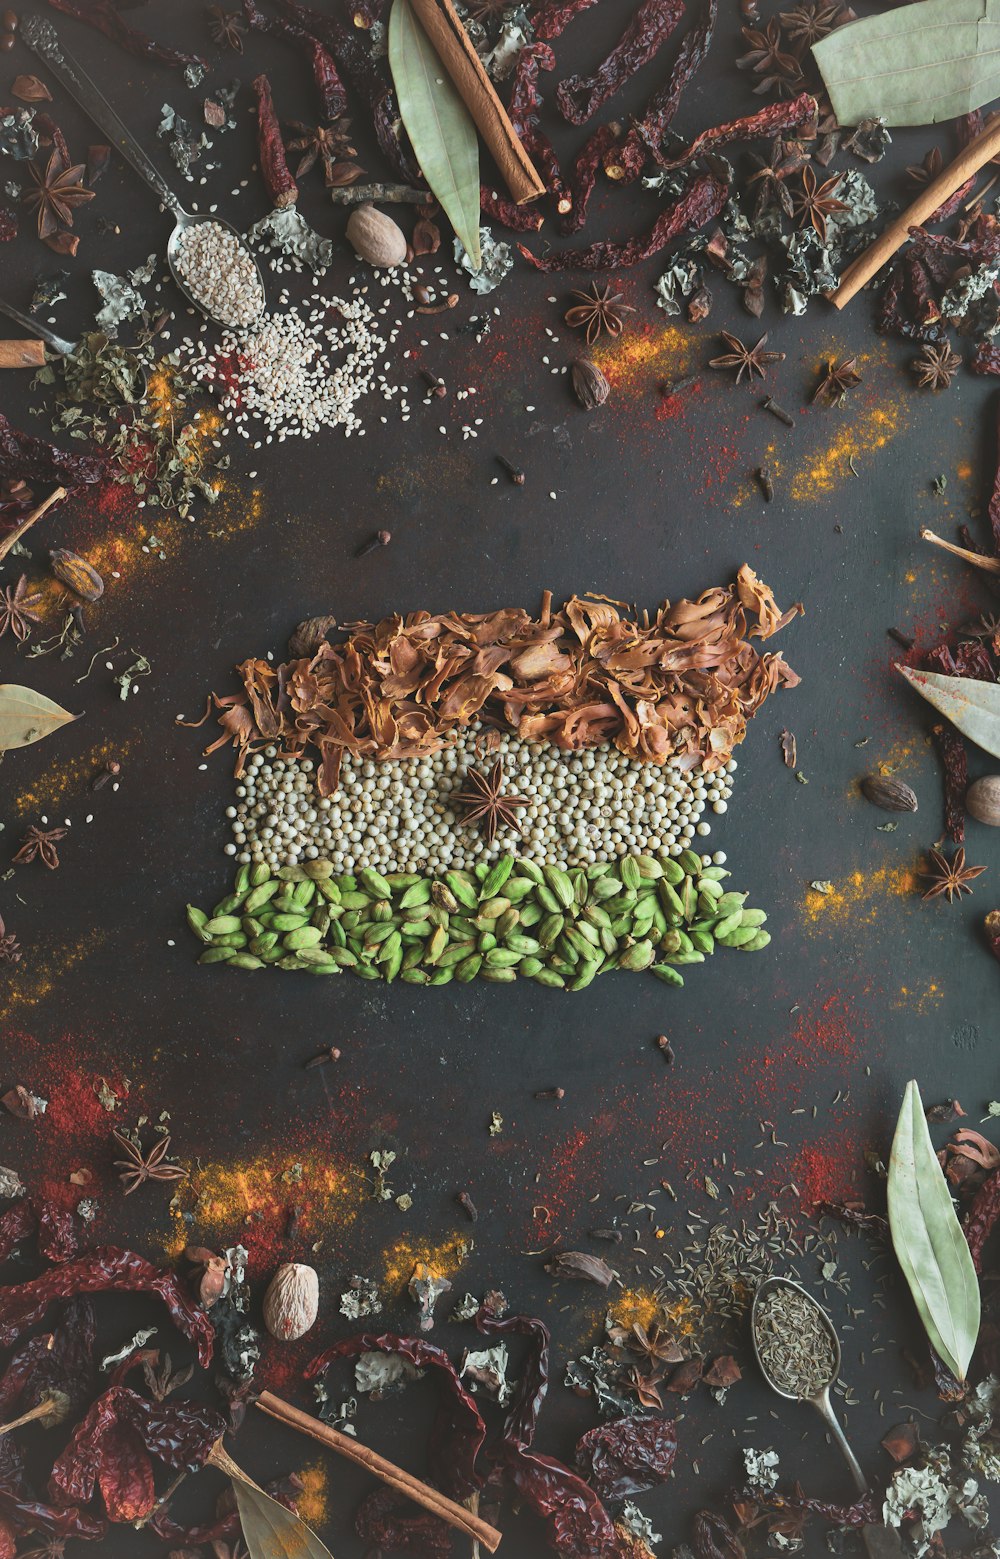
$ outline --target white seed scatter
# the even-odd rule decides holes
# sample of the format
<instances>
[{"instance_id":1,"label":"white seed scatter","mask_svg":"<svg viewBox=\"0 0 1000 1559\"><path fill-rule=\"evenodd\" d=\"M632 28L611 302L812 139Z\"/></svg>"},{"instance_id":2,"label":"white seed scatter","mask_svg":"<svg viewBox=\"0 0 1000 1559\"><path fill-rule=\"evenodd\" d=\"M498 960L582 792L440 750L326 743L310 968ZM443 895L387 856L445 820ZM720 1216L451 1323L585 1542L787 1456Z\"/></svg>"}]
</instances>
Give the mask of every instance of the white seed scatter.
<instances>
[{"instance_id":1,"label":"white seed scatter","mask_svg":"<svg viewBox=\"0 0 1000 1559\"><path fill-rule=\"evenodd\" d=\"M205 222L183 229L178 239L175 261L176 270L189 291L216 320L229 327L245 327L260 317L265 305L265 297L254 259L235 233L219 223Z\"/></svg>"},{"instance_id":2,"label":"white seed scatter","mask_svg":"<svg viewBox=\"0 0 1000 1559\"><path fill-rule=\"evenodd\" d=\"M383 762L344 756L339 791L332 797L319 797L311 760L281 758L272 746L252 756L236 789L236 803L225 810L234 837L224 850L243 864L263 861L273 867L329 858L337 872L351 872L367 864L383 870L439 872L489 862L508 851L536 861L568 867L612 860L628 853L679 853L710 833L706 810L724 811L732 790L736 760L713 774L637 762L609 745L571 754L506 733L485 758L476 752L480 729L470 726L451 747L422 758ZM475 826L463 822L464 808L453 803L452 794L462 789L468 767L489 768L499 755L504 761L505 793L523 796L529 805L519 810L520 836L502 826L491 846ZM719 851L712 859L722 865L726 856Z\"/></svg>"}]
</instances>

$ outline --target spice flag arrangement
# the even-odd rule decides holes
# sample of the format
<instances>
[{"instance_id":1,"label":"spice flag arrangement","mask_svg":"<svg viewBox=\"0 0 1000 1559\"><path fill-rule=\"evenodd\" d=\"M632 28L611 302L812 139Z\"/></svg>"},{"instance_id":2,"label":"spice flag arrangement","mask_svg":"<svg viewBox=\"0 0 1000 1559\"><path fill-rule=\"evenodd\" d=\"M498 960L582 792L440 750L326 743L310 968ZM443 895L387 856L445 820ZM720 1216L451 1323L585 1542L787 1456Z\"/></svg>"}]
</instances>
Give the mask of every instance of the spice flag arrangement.
<instances>
[{"instance_id":1,"label":"spice flag arrangement","mask_svg":"<svg viewBox=\"0 0 1000 1559\"><path fill-rule=\"evenodd\" d=\"M514 608L480 616L418 613L350 627L336 642L332 617L303 622L291 639L294 658L279 667L252 659L239 667L244 693L212 698L224 733L207 750L236 745L237 800L228 810L238 868L234 887L210 914L189 905L188 922L203 944L200 961L252 972L265 966L425 985L518 979L575 992L609 970L649 971L667 985L683 986L682 967L703 962L718 946L756 952L770 944L765 915L725 886L724 854L698 851L710 828L705 812L726 812L746 724L773 691L799 682L780 654L756 652L750 639L771 637L802 609L780 612L769 589L744 564L734 584L638 617L605 597L574 597L555 613L548 592L538 619Z\"/></svg>"}]
</instances>

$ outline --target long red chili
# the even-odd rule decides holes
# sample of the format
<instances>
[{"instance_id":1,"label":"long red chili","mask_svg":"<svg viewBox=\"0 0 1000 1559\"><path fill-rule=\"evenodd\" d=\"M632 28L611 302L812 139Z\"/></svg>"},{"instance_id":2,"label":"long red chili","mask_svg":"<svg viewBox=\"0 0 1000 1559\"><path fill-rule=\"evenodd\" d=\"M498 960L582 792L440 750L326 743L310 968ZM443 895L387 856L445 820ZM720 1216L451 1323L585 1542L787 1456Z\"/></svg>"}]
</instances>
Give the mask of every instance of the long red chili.
<instances>
[{"instance_id":1,"label":"long red chili","mask_svg":"<svg viewBox=\"0 0 1000 1559\"><path fill-rule=\"evenodd\" d=\"M596 4L599 0L544 0L532 16L534 35L536 39L550 41L558 37L575 17Z\"/></svg>"},{"instance_id":2,"label":"long red chili","mask_svg":"<svg viewBox=\"0 0 1000 1559\"><path fill-rule=\"evenodd\" d=\"M803 93L787 102L770 104L755 113L711 128L703 132L671 159L657 158L659 165L668 170L677 168L708 152L737 141L745 141L765 137L769 138L817 119L817 100L811 94Z\"/></svg>"},{"instance_id":3,"label":"long red chili","mask_svg":"<svg viewBox=\"0 0 1000 1559\"><path fill-rule=\"evenodd\" d=\"M721 211L728 197L728 186L711 175L698 175L682 196L672 205L663 210L647 235L620 243L598 242L586 248L537 257L522 245L518 246L523 256L538 270L548 272L575 269L586 271L625 268L650 258L681 234L703 225Z\"/></svg>"},{"instance_id":4,"label":"long red chili","mask_svg":"<svg viewBox=\"0 0 1000 1559\"><path fill-rule=\"evenodd\" d=\"M520 50L514 72L508 114L516 132L550 192L556 198L558 212L564 214L570 210L572 199L565 183L557 155L548 136L540 125L539 119L542 103L538 82L540 70L551 71L555 65L554 53L547 43L535 41Z\"/></svg>"},{"instance_id":5,"label":"long red chili","mask_svg":"<svg viewBox=\"0 0 1000 1559\"><path fill-rule=\"evenodd\" d=\"M481 183L480 190L480 210L482 215L492 221L496 221L511 231L522 232L538 231L544 220L542 214L531 204L519 205L507 196Z\"/></svg>"},{"instance_id":6,"label":"long red chili","mask_svg":"<svg viewBox=\"0 0 1000 1559\"><path fill-rule=\"evenodd\" d=\"M335 119L345 112L347 105L347 93L334 59L322 42L291 19L266 15L259 11L254 0L242 0L243 13L249 27L266 35L283 39L299 47L308 55L314 79L320 98L323 116L328 119Z\"/></svg>"},{"instance_id":7,"label":"long red chili","mask_svg":"<svg viewBox=\"0 0 1000 1559\"><path fill-rule=\"evenodd\" d=\"M685 89L697 73L708 54L717 20L718 0L706 0L702 20L686 34L667 82L650 100L644 114L623 140L605 154L604 168L608 177L620 183L630 183L640 176L650 152L658 154L665 133L675 116Z\"/></svg>"},{"instance_id":8,"label":"long red chili","mask_svg":"<svg viewBox=\"0 0 1000 1559\"><path fill-rule=\"evenodd\" d=\"M642 0L615 46L591 76L574 75L563 80L557 89L556 100L563 115L571 124L582 125L642 67L652 59L683 16L683 0Z\"/></svg>"},{"instance_id":9,"label":"long red chili","mask_svg":"<svg viewBox=\"0 0 1000 1559\"><path fill-rule=\"evenodd\" d=\"M264 181L268 196L275 208L284 209L294 204L298 196L298 186L288 166L278 120L274 109L270 85L266 75L262 74L254 79L253 84L256 100L258 127L258 152L261 175Z\"/></svg>"},{"instance_id":10,"label":"long red chili","mask_svg":"<svg viewBox=\"0 0 1000 1559\"><path fill-rule=\"evenodd\" d=\"M97 0L87 5L80 0L48 0L49 4L56 10L88 25L118 44L129 53L138 58L182 69L193 65L207 69L207 62L198 55L188 53L155 41L131 26L125 21L111 0Z\"/></svg>"},{"instance_id":11,"label":"long red chili","mask_svg":"<svg viewBox=\"0 0 1000 1559\"><path fill-rule=\"evenodd\" d=\"M585 222L591 197L596 186L597 174L606 153L618 142L618 126L604 123L595 130L577 154L570 172L570 187L572 194L572 207L561 223L561 230L565 235L580 230Z\"/></svg>"},{"instance_id":12,"label":"long red chili","mask_svg":"<svg viewBox=\"0 0 1000 1559\"><path fill-rule=\"evenodd\" d=\"M964 1230L976 1272L981 1274L984 1248L987 1240L1000 1218L1000 1171L994 1170L975 1194L965 1215Z\"/></svg>"}]
</instances>

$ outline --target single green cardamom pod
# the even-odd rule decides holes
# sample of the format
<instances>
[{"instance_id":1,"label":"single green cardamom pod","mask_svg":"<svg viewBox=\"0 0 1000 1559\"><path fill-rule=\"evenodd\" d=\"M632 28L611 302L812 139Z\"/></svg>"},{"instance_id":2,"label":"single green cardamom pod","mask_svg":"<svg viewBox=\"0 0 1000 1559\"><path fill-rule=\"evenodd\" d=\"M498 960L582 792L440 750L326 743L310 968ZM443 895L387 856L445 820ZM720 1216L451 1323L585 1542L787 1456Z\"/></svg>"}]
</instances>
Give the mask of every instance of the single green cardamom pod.
<instances>
[{"instance_id":1,"label":"single green cardamom pod","mask_svg":"<svg viewBox=\"0 0 1000 1559\"><path fill-rule=\"evenodd\" d=\"M477 950L481 953L485 954L497 947L498 941L497 936L490 931L484 931L477 937Z\"/></svg>"},{"instance_id":2,"label":"single green cardamom pod","mask_svg":"<svg viewBox=\"0 0 1000 1559\"><path fill-rule=\"evenodd\" d=\"M323 899L332 904L339 906L342 901L342 889L336 881L332 879L324 881L318 881L316 885L318 892Z\"/></svg>"},{"instance_id":3,"label":"single green cardamom pod","mask_svg":"<svg viewBox=\"0 0 1000 1559\"><path fill-rule=\"evenodd\" d=\"M487 874L483 882L481 892L481 899L488 900L497 895L512 873L515 857L511 854L506 854L501 857Z\"/></svg>"},{"instance_id":4,"label":"single green cardamom pod","mask_svg":"<svg viewBox=\"0 0 1000 1559\"><path fill-rule=\"evenodd\" d=\"M633 856L626 855L619 863L619 874L626 889L630 891L637 891L643 879L641 874L637 859Z\"/></svg>"},{"instance_id":5,"label":"single green cardamom pod","mask_svg":"<svg viewBox=\"0 0 1000 1559\"><path fill-rule=\"evenodd\" d=\"M677 987L683 987L684 983L683 977L676 969L664 964L656 964L651 967L650 972L662 982Z\"/></svg>"},{"instance_id":6,"label":"single green cardamom pod","mask_svg":"<svg viewBox=\"0 0 1000 1559\"><path fill-rule=\"evenodd\" d=\"M741 924L747 926L760 927L767 921L767 914L763 910L755 909L743 909Z\"/></svg>"},{"instance_id":7,"label":"single green cardamom pod","mask_svg":"<svg viewBox=\"0 0 1000 1559\"><path fill-rule=\"evenodd\" d=\"M301 961L317 967L322 966L336 967L336 962L328 951L318 946L303 946L296 949L297 954Z\"/></svg>"},{"instance_id":8,"label":"single green cardamom pod","mask_svg":"<svg viewBox=\"0 0 1000 1559\"><path fill-rule=\"evenodd\" d=\"M334 876L333 864L327 859L318 858L309 860L304 863L304 869L309 879L315 883L321 880L329 880Z\"/></svg>"},{"instance_id":9,"label":"single green cardamom pod","mask_svg":"<svg viewBox=\"0 0 1000 1559\"><path fill-rule=\"evenodd\" d=\"M685 848L677 858L679 864L687 876L705 874L701 856L689 848Z\"/></svg>"},{"instance_id":10,"label":"single green cardamom pod","mask_svg":"<svg viewBox=\"0 0 1000 1559\"><path fill-rule=\"evenodd\" d=\"M254 887L247 896L243 907L247 913L253 914L273 899L279 888L278 881L272 880Z\"/></svg>"},{"instance_id":11,"label":"single green cardamom pod","mask_svg":"<svg viewBox=\"0 0 1000 1559\"><path fill-rule=\"evenodd\" d=\"M395 927L391 921L371 925L364 933L364 944L368 949L383 944L391 937L397 934Z\"/></svg>"},{"instance_id":12,"label":"single green cardamom pod","mask_svg":"<svg viewBox=\"0 0 1000 1559\"><path fill-rule=\"evenodd\" d=\"M563 932L565 925L565 918L559 911L546 916L539 924L538 933L538 939L542 947L547 948L554 946Z\"/></svg>"},{"instance_id":13,"label":"single green cardamom pod","mask_svg":"<svg viewBox=\"0 0 1000 1559\"><path fill-rule=\"evenodd\" d=\"M252 970L264 967L262 960L247 952L237 952L229 961L227 967L245 970Z\"/></svg>"},{"instance_id":14,"label":"single green cardamom pod","mask_svg":"<svg viewBox=\"0 0 1000 1559\"><path fill-rule=\"evenodd\" d=\"M371 916L372 924L382 924L394 920L394 910L390 901L381 900L372 905Z\"/></svg>"},{"instance_id":15,"label":"single green cardamom pod","mask_svg":"<svg viewBox=\"0 0 1000 1559\"><path fill-rule=\"evenodd\" d=\"M297 913L284 912L274 914L270 920L270 924L276 931L293 931L307 924L308 916L303 912Z\"/></svg>"},{"instance_id":16,"label":"single green cardamom pod","mask_svg":"<svg viewBox=\"0 0 1000 1559\"><path fill-rule=\"evenodd\" d=\"M232 914L241 907L245 895L233 893L220 900L213 909L213 917L227 916Z\"/></svg>"},{"instance_id":17,"label":"single green cardamom pod","mask_svg":"<svg viewBox=\"0 0 1000 1559\"><path fill-rule=\"evenodd\" d=\"M364 889L378 899L389 900L392 896L392 889L384 876L372 867L364 867L357 873L359 882Z\"/></svg>"},{"instance_id":18,"label":"single green cardamom pod","mask_svg":"<svg viewBox=\"0 0 1000 1559\"><path fill-rule=\"evenodd\" d=\"M406 983L426 986L432 982L426 970L411 968L404 968L401 972L400 977L402 981Z\"/></svg>"},{"instance_id":19,"label":"single green cardamom pod","mask_svg":"<svg viewBox=\"0 0 1000 1559\"><path fill-rule=\"evenodd\" d=\"M542 968L532 976L534 982L547 987L565 989L565 979L555 970L548 968Z\"/></svg>"},{"instance_id":20,"label":"single green cardamom pod","mask_svg":"<svg viewBox=\"0 0 1000 1559\"><path fill-rule=\"evenodd\" d=\"M591 896L594 901L601 903L608 901L621 893L622 889L622 884L619 878L612 876L606 876L593 883L591 891Z\"/></svg>"},{"instance_id":21,"label":"single green cardamom pod","mask_svg":"<svg viewBox=\"0 0 1000 1559\"><path fill-rule=\"evenodd\" d=\"M519 910L511 906L495 921L495 930L498 937L504 939L519 925L521 917Z\"/></svg>"},{"instance_id":22,"label":"single green cardamom pod","mask_svg":"<svg viewBox=\"0 0 1000 1559\"><path fill-rule=\"evenodd\" d=\"M646 855L639 855L635 857L641 876L644 880L657 881L664 875L664 870L660 862L653 857Z\"/></svg>"},{"instance_id":23,"label":"single green cardamom pod","mask_svg":"<svg viewBox=\"0 0 1000 1559\"><path fill-rule=\"evenodd\" d=\"M203 925L202 930L209 936L216 936L241 930L240 918L234 914L225 913L206 920Z\"/></svg>"},{"instance_id":24,"label":"single green cardamom pod","mask_svg":"<svg viewBox=\"0 0 1000 1559\"><path fill-rule=\"evenodd\" d=\"M724 917L716 923L713 934L717 938L725 938L740 927L744 913L742 909L737 909L729 915Z\"/></svg>"},{"instance_id":25,"label":"single green cardamom pod","mask_svg":"<svg viewBox=\"0 0 1000 1559\"><path fill-rule=\"evenodd\" d=\"M569 875L560 868L553 865L544 865L543 873L547 887L556 898L560 907L565 910L571 908L575 901L575 887Z\"/></svg>"},{"instance_id":26,"label":"single green cardamom pod","mask_svg":"<svg viewBox=\"0 0 1000 1559\"><path fill-rule=\"evenodd\" d=\"M283 866L278 869L276 875L282 882L295 884L306 880L306 874L304 868L297 866Z\"/></svg>"},{"instance_id":27,"label":"single green cardamom pod","mask_svg":"<svg viewBox=\"0 0 1000 1559\"><path fill-rule=\"evenodd\" d=\"M257 887L268 881L271 875L269 866L266 863L260 862L255 864L250 868L249 881L251 887Z\"/></svg>"},{"instance_id":28,"label":"single green cardamom pod","mask_svg":"<svg viewBox=\"0 0 1000 1559\"><path fill-rule=\"evenodd\" d=\"M424 957L426 962L431 965L435 964L448 945L448 934L442 927L436 927L427 940Z\"/></svg>"},{"instance_id":29,"label":"single green cardamom pod","mask_svg":"<svg viewBox=\"0 0 1000 1559\"><path fill-rule=\"evenodd\" d=\"M712 933L692 928L690 938L696 951L702 956L714 954L715 945Z\"/></svg>"},{"instance_id":30,"label":"single green cardamom pod","mask_svg":"<svg viewBox=\"0 0 1000 1559\"><path fill-rule=\"evenodd\" d=\"M228 963L235 955L235 949L229 947L221 946L219 947L207 947L199 956L197 962L203 964Z\"/></svg>"},{"instance_id":31,"label":"single green cardamom pod","mask_svg":"<svg viewBox=\"0 0 1000 1559\"><path fill-rule=\"evenodd\" d=\"M562 913L566 907L546 883L537 885L535 892L536 901L547 914Z\"/></svg>"},{"instance_id":32,"label":"single green cardamom pod","mask_svg":"<svg viewBox=\"0 0 1000 1559\"><path fill-rule=\"evenodd\" d=\"M727 869L719 866L710 866L701 868L701 877L705 879L721 882L728 878L731 874Z\"/></svg>"},{"instance_id":33,"label":"single green cardamom pod","mask_svg":"<svg viewBox=\"0 0 1000 1559\"><path fill-rule=\"evenodd\" d=\"M329 949L332 960L340 967L345 968L353 968L357 966L358 960L355 954L349 949L345 947L333 947Z\"/></svg>"},{"instance_id":34,"label":"single green cardamom pod","mask_svg":"<svg viewBox=\"0 0 1000 1559\"><path fill-rule=\"evenodd\" d=\"M448 913L455 914L459 909L459 901L451 890L442 882L436 881L432 884L431 893L434 904Z\"/></svg>"},{"instance_id":35,"label":"single green cardamom pod","mask_svg":"<svg viewBox=\"0 0 1000 1559\"><path fill-rule=\"evenodd\" d=\"M248 891L251 885L249 867L245 864L241 864L236 873L234 881L234 893L242 896Z\"/></svg>"},{"instance_id":36,"label":"single green cardamom pod","mask_svg":"<svg viewBox=\"0 0 1000 1559\"><path fill-rule=\"evenodd\" d=\"M469 983L476 978L482 968L483 960L482 955L475 953L462 960L455 968L455 978L461 983Z\"/></svg>"},{"instance_id":37,"label":"single green cardamom pod","mask_svg":"<svg viewBox=\"0 0 1000 1559\"><path fill-rule=\"evenodd\" d=\"M407 887L399 900L399 908L407 909L428 904L431 897L432 884L424 879Z\"/></svg>"},{"instance_id":38,"label":"single green cardamom pod","mask_svg":"<svg viewBox=\"0 0 1000 1559\"><path fill-rule=\"evenodd\" d=\"M439 986L451 983L454 978L453 970L449 968L436 968L427 983L432 986Z\"/></svg>"},{"instance_id":39,"label":"single green cardamom pod","mask_svg":"<svg viewBox=\"0 0 1000 1559\"><path fill-rule=\"evenodd\" d=\"M769 945L771 941L771 934L765 930L758 930L754 936L748 941L744 943L740 949L741 951L750 952L760 950Z\"/></svg>"},{"instance_id":40,"label":"single green cardamom pod","mask_svg":"<svg viewBox=\"0 0 1000 1559\"><path fill-rule=\"evenodd\" d=\"M468 909L475 910L479 897L477 881L467 873L455 870L449 870L445 875L445 882L457 900Z\"/></svg>"},{"instance_id":41,"label":"single green cardamom pod","mask_svg":"<svg viewBox=\"0 0 1000 1559\"><path fill-rule=\"evenodd\" d=\"M680 891L684 919L688 922L694 919L697 906L697 893L693 877L688 876L682 885Z\"/></svg>"},{"instance_id":42,"label":"single green cardamom pod","mask_svg":"<svg viewBox=\"0 0 1000 1559\"><path fill-rule=\"evenodd\" d=\"M676 887L683 879L685 872L678 860L672 857L661 857L661 863L663 871L663 877L670 886Z\"/></svg>"},{"instance_id":43,"label":"single green cardamom pod","mask_svg":"<svg viewBox=\"0 0 1000 1559\"><path fill-rule=\"evenodd\" d=\"M514 968L494 967L484 967L480 972L480 977L490 983L514 983L517 978L517 972Z\"/></svg>"},{"instance_id":44,"label":"single green cardamom pod","mask_svg":"<svg viewBox=\"0 0 1000 1559\"><path fill-rule=\"evenodd\" d=\"M196 906L188 904L186 908L187 921L190 928L204 943L211 940L211 933L206 932L205 928L209 918L206 913Z\"/></svg>"},{"instance_id":45,"label":"single green cardamom pod","mask_svg":"<svg viewBox=\"0 0 1000 1559\"><path fill-rule=\"evenodd\" d=\"M519 967L519 973L525 977L532 978L545 967L541 959L537 957L529 955L524 958Z\"/></svg>"},{"instance_id":46,"label":"single green cardamom pod","mask_svg":"<svg viewBox=\"0 0 1000 1559\"><path fill-rule=\"evenodd\" d=\"M579 991L589 986L600 971L601 964L599 960L581 963L577 972L567 988L571 991Z\"/></svg>"},{"instance_id":47,"label":"single green cardamom pod","mask_svg":"<svg viewBox=\"0 0 1000 1559\"><path fill-rule=\"evenodd\" d=\"M528 877L536 884L541 884L544 880L542 869L537 863L519 857L515 864L518 875Z\"/></svg>"},{"instance_id":48,"label":"single green cardamom pod","mask_svg":"<svg viewBox=\"0 0 1000 1559\"><path fill-rule=\"evenodd\" d=\"M424 881L419 872L388 872L383 874L387 883L393 891L405 890Z\"/></svg>"},{"instance_id":49,"label":"single green cardamom pod","mask_svg":"<svg viewBox=\"0 0 1000 1559\"><path fill-rule=\"evenodd\" d=\"M283 945L290 951L297 951L303 948L309 948L317 946L322 939L322 934L317 928L310 925L306 925L289 932L283 937Z\"/></svg>"},{"instance_id":50,"label":"single green cardamom pod","mask_svg":"<svg viewBox=\"0 0 1000 1559\"><path fill-rule=\"evenodd\" d=\"M640 972L646 969L653 963L655 956L655 949L652 943L647 941L641 941L624 951L619 960L619 967L630 972Z\"/></svg>"}]
</instances>

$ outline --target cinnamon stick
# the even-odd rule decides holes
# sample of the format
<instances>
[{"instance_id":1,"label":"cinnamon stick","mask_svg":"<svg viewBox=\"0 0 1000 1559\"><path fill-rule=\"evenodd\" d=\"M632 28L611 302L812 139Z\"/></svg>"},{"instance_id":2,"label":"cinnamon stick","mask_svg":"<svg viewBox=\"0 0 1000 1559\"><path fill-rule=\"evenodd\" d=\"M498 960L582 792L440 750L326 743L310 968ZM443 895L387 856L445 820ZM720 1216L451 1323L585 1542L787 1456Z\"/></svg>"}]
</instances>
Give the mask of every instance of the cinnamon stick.
<instances>
[{"instance_id":1,"label":"cinnamon stick","mask_svg":"<svg viewBox=\"0 0 1000 1559\"><path fill-rule=\"evenodd\" d=\"M55 489L11 531L0 541L0 562L7 556L13 547L34 523L44 515L49 508L66 496L67 489L60 486Z\"/></svg>"},{"instance_id":2,"label":"cinnamon stick","mask_svg":"<svg viewBox=\"0 0 1000 1559\"><path fill-rule=\"evenodd\" d=\"M45 342L35 339L23 340L0 340L0 368L40 367L45 365Z\"/></svg>"},{"instance_id":3,"label":"cinnamon stick","mask_svg":"<svg viewBox=\"0 0 1000 1559\"><path fill-rule=\"evenodd\" d=\"M974 174L1000 152L1000 118L974 139L917 197L885 230L878 239L845 270L836 289L827 296L838 309L842 309L856 294L894 255L908 238L911 228L920 226Z\"/></svg>"},{"instance_id":4,"label":"cinnamon stick","mask_svg":"<svg viewBox=\"0 0 1000 1559\"><path fill-rule=\"evenodd\" d=\"M450 0L411 0L412 7L449 76L467 107L515 202L520 206L545 194L545 187L517 134Z\"/></svg>"},{"instance_id":5,"label":"cinnamon stick","mask_svg":"<svg viewBox=\"0 0 1000 1559\"><path fill-rule=\"evenodd\" d=\"M345 1435L279 1398L265 1389L256 1400L256 1406L270 1417L313 1438L325 1446L366 1469L393 1489L420 1504L446 1522L477 1540L492 1554L501 1542L502 1533L465 1508L369 1449L350 1436Z\"/></svg>"}]
</instances>

